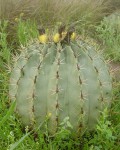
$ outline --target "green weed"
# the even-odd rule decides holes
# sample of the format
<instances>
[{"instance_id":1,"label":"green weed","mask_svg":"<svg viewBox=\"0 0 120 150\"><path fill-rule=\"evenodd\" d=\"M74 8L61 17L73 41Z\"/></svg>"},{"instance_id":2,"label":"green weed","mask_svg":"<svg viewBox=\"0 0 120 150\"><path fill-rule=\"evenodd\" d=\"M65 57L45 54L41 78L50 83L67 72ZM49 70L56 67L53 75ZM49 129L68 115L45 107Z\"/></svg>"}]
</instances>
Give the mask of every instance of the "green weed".
<instances>
[{"instance_id":1,"label":"green weed","mask_svg":"<svg viewBox=\"0 0 120 150\"><path fill-rule=\"evenodd\" d=\"M116 136L112 135L114 134L114 129L111 124L111 123L108 119L108 112L105 108L104 112L102 112L102 115L96 127L96 133L93 138L93 140L92 138L89 142L89 144L91 144L90 148L94 150L112 150L114 146L115 147L116 147L115 144Z\"/></svg>"}]
</instances>

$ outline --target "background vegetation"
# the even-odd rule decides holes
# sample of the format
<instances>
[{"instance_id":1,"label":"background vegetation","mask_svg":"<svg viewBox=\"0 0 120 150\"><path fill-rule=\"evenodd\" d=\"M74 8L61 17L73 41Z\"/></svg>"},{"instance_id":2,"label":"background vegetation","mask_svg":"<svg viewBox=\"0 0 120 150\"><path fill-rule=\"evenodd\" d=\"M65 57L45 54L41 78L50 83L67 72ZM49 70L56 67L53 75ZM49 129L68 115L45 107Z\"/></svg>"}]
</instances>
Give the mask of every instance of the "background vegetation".
<instances>
[{"instance_id":1,"label":"background vegetation","mask_svg":"<svg viewBox=\"0 0 120 150\"><path fill-rule=\"evenodd\" d=\"M120 150L120 81L116 81L116 79L113 79L113 100L111 110L106 110L103 112L94 132L91 133L86 131L85 133L80 135L80 137L77 137L70 132L71 125L67 117L60 126L57 134L52 137L48 135L46 123L47 121L47 117L43 124L46 128L46 132L43 134L37 129L38 134L29 131L28 127L23 128L18 116L13 112L15 104L16 103L10 104L8 93L9 76L11 68L13 61L13 55L18 55L19 53L18 49L22 45L26 45L31 38L36 38L38 35L37 27L42 25L43 26L50 29L57 25L59 22L63 22L69 25L75 22L75 25L80 37L85 40L91 44L97 45L103 49L104 49L104 55L106 59L114 60L114 62L120 61L120 15L119 11L120 7L120 0L85 0L87 1L79 0L37 0L31 1L33 0L0 0L0 67L0 149L7 150L14 150L12 149L21 150L42 150L40 149L48 150L70 150L74 149L79 150Z\"/></svg>"}]
</instances>

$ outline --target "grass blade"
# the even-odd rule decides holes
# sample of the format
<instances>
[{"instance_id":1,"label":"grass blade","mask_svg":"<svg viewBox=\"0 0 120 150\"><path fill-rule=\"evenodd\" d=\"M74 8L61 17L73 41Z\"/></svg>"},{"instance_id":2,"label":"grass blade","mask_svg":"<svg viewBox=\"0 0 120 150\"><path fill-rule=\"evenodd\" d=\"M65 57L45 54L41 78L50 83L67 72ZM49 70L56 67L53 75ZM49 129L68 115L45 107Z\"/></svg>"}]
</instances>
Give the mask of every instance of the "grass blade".
<instances>
[{"instance_id":1,"label":"grass blade","mask_svg":"<svg viewBox=\"0 0 120 150\"><path fill-rule=\"evenodd\" d=\"M24 139L28 136L30 136L28 135L32 132L27 132L29 133L26 133L23 137L19 139L20 140L11 145L9 150L14 150L19 144L23 142Z\"/></svg>"},{"instance_id":2,"label":"grass blade","mask_svg":"<svg viewBox=\"0 0 120 150\"><path fill-rule=\"evenodd\" d=\"M14 150L19 144L23 142L24 139L30 135L33 131L32 129L31 131L27 133L21 138L16 142L15 143L11 145L9 150ZM40 129L44 122L44 120L36 129L36 131Z\"/></svg>"},{"instance_id":3,"label":"grass blade","mask_svg":"<svg viewBox=\"0 0 120 150\"><path fill-rule=\"evenodd\" d=\"M16 103L15 101L14 101L11 106L7 113L0 122L0 128L10 116L14 110Z\"/></svg>"}]
</instances>

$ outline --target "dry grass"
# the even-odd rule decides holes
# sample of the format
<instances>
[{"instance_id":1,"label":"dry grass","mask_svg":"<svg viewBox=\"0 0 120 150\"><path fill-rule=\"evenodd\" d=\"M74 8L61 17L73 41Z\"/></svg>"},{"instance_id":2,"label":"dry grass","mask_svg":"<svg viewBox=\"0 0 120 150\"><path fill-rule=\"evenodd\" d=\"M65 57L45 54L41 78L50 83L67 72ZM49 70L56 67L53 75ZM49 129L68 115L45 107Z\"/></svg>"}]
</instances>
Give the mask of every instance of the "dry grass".
<instances>
[{"instance_id":1,"label":"dry grass","mask_svg":"<svg viewBox=\"0 0 120 150\"><path fill-rule=\"evenodd\" d=\"M34 19L37 24L40 25L44 26L46 28L54 27L55 26L57 22L62 22L68 25L68 24L77 23L76 26L77 31L81 34L86 36L86 34L93 34L94 28L95 25L100 22L103 17L107 15L113 11L117 8L115 5L113 7L114 1L114 0L34 0L0 0L0 19L5 19L9 20L9 28L8 26L9 34L8 39L11 40L16 39L16 27L15 18L20 16L21 13L24 13L23 20L30 19ZM117 0L115 0L115 1L119 1Z\"/></svg>"},{"instance_id":2,"label":"dry grass","mask_svg":"<svg viewBox=\"0 0 120 150\"><path fill-rule=\"evenodd\" d=\"M61 22L69 23L73 22L78 21L78 20L84 24L93 22L94 23L98 22L104 15L107 15L109 9L110 12L111 8L111 4L113 0L33 0L0 0L0 4L1 8L0 15L1 18L13 19L17 17L18 17L21 12L24 12L25 15L23 16L26 18L34 18L40 23L44 25L50 26L55 24L55 23L60 21Z\"/></svg>"}]
</instances>

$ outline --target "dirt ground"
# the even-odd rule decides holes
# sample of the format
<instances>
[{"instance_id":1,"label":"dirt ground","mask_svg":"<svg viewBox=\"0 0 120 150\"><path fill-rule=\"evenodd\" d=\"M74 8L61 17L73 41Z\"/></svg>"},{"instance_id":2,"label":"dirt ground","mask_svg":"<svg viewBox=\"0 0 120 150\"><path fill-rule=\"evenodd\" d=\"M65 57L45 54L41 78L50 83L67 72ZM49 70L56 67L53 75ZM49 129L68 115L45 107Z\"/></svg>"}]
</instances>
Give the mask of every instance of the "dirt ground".
<instances>
[{"instance_id":1,"label":"dirt ground","mask_svg":"<svg viewBox=\"0 0 120 150\"><path fill-rule=\"evenodd\" d=\"M116 81L120 81L120 62L110 62L110 67L113 73L112 72L113 77Z\"/></svg>"}]
</instances>

